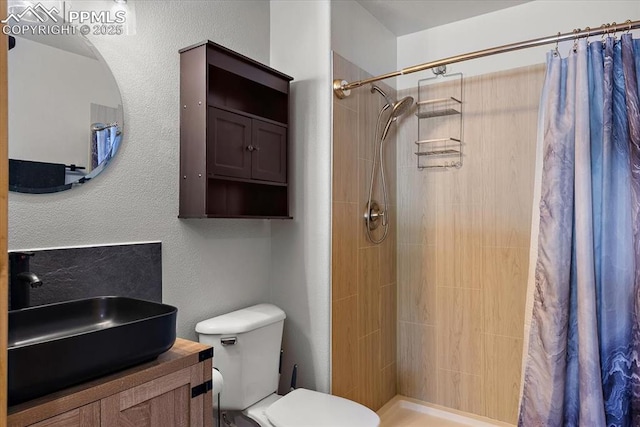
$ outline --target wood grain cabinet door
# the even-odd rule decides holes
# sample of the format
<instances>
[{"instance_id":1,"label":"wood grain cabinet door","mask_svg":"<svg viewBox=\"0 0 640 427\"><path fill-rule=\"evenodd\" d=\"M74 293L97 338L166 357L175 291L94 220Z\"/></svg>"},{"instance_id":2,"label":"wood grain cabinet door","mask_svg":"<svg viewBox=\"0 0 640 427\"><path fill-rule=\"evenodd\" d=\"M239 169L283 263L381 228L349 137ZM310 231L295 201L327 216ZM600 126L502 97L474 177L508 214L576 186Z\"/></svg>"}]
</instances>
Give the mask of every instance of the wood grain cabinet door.
<instances>
[{"instance_id":1,"label":"wood grain cabinet door","mask_svg":"<svg viewBox=\"0 0 640 427\"><path fill-rule=\"evenodd\" d=\"M95 427L100 425L100 402L94 402L94 403L86 405L31 425L33 427Z\"/></svg>"},{"instance_id":2,"label":"wood grain cabinet door","mask_svg":"<svg viewBox=\"0 0 640 427\"><path fill-rule=\"evenodd\" d=\"M101 426L106 427L206 427L212 424L211 393L202 394L192 398L192 386L203 383L203 362L193 366L143 384L101 400ZM209 399L208 405L205 399Z\"/></svg>"},{"instance_id":3,"label":"wood grain cabinet door","mask_svg":"<svg viewBox=\"0 0 640 427\"><path fill-rule=\"evenodd\" d=\"M252 132L253 136L252 141L254 147L252 161L252 178L254 179L277 182L286 182L287 176L287 128L279 126L254 119L252 125Z\"/></svg>"},{"instance_id":4,"label":"wood grain cabinet door","mask_svg":"<svg viewBox=\"0 0 640 427\"><path fill-rule=\"evenodd\" d=\"M216 175L251 179L251 155L252 151L251 140L251 118L212 107L209 107L207 130L207 156L208 172Z\"/></svg>"}]
</instances>

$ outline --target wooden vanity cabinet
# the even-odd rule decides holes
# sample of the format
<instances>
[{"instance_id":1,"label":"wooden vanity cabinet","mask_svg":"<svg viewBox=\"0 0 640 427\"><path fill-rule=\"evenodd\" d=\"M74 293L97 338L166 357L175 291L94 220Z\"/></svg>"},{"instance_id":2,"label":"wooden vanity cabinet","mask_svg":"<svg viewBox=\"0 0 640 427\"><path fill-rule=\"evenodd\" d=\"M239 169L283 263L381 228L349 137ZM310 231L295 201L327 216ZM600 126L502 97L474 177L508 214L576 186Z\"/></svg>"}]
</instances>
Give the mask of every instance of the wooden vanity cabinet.
<instances>
[{"instance_id":1,"label":"wooden vanity cabinet","mask_svg":"<svg viewBox=\"0 0 640 427\"><path fill-rule=\"evenodd\" d=\"M211 347L178 338L174 347L153 361L123 371L9 408L8 426L67 427L116 427L120 426L153 427L213 427L213 417L211 383L212 351Z\"/></svg>"},{"instance_id":2,"label":"wooden vanity cabinet","mask_svg":"<svg viewBox=\"0 0 640 427\"><path fill-rule=\"evenodd\" d=\"M181 75L180 100L181 109L180 148L180 218L289 218L289 201L288 162L289 92L291 77L212 42L208 41L180 50Z\"/></svg>"}]
</instances>

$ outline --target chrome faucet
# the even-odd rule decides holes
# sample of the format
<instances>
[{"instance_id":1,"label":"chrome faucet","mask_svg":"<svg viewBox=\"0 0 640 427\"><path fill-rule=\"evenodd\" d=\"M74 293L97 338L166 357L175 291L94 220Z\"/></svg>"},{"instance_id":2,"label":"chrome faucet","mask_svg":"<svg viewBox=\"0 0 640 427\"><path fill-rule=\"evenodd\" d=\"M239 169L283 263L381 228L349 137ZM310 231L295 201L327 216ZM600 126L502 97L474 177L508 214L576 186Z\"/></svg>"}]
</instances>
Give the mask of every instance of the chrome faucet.
<instances>
[{"instance_id":1,"label":"chrome faucet","mask_svg":"<svg viewBox=\"0 0 640 427\"><path fill-rule=\"evenodd\" d=\"M43 282L39 279L37 275L29 271L29 260L33 253L25 252L11 252L9 255L10 281L10 289L9 310L16 310L29 307L30 303L30 289L42 286Z\"/></svg>"}]
</instances>

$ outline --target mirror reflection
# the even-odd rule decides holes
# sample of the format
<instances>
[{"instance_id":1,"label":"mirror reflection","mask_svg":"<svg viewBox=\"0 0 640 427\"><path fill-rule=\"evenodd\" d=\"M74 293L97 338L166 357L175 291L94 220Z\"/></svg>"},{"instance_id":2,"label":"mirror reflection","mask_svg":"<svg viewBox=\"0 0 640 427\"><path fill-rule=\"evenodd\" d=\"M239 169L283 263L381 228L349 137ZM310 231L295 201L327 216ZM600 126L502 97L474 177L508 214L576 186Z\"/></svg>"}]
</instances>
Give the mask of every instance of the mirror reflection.
<instances>
[{"instance_id":1,"label":"mirror reflection","mask_svg":"<svg viewBox=\"0 0 640 427\"><path fill-rule=\"evenodd\" d=\"M10 38L8 58L9 103L9 190L27 193L49 193L65 190L87 182L98 174L107 166L118 150L123 134L123 113L121 96L116 82L105 61L95 48L83 35L23 35Z\"/></svg>"}]
</instances>

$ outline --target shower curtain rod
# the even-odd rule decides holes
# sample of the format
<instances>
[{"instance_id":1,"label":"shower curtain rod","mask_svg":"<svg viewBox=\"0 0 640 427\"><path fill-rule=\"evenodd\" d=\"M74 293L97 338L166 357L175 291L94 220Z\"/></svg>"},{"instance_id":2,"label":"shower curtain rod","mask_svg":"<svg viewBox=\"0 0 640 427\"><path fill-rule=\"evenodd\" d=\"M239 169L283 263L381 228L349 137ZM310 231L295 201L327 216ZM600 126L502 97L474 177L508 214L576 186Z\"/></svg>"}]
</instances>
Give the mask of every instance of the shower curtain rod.
<instances>
[{"instance_id":1,"label":"shower curtain rod","mask_svg":"<svg viewBox=\"0 0 640 427\"><path fill-rule=\"evenodd\" d=\"M334 92L340 100L350 95L350 90L371 83L390 78L464 61L538 46L586 37L601 35L615 34L620 31L631 31L629 30L640 28L640 20L632 21L628 19L625 23L617 24L615 22L611 24L604 24L597 29L590 29L588 26L585 30L576 29L572 32L563 34L559 33L554 36L544 37L473 52L455 56L405 68L400 70L361 80L355 81L350 83L345 80L337 79L333 81L333 86Z\"/></svg>"}]
</instances>

